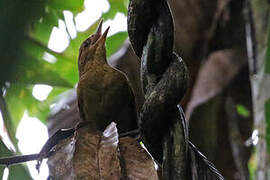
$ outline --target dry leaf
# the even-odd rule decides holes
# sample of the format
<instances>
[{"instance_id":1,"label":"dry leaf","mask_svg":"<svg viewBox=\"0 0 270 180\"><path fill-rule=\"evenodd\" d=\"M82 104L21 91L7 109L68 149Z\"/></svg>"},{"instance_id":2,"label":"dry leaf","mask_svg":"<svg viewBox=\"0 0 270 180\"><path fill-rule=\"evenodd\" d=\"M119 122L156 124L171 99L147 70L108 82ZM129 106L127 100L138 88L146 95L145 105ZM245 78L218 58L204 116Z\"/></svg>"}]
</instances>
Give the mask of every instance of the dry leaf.
<instances>
[{"instance_id":1,"label":"dry leaf","mask_svg":"<svg viewBox=\"0 0 270 180\"><path fill-rule=\"evenodd\" d=\"M98 160L99 158L99 164L100 178L106 180L115 180L120 179L121 174L120 161L119 163L118 152L118 134L117 130L116 125L113 121L105 130L101 138L100 146L98 156L99 154Z\"/></svg>"},{"instance_id":2,"label":"dry leaf","mask_svg":"<svg viewBox=\"0 0 270 180\"><path fill-rule=\"evenodd\" d=\"M194 86L190 101L187 107L186 116L187 120L190 118L191 114L196 107L201 104L206 102L213 97L222 91L231 81L243 66L247 63L244 56L242 51L237 49L229 49L225 50L220 50L213 53L209 56L205 64L202 65L198 74L196 82Z\"/></svg>"},{"instance_id":3,"label":"dry leaf","mask_svg":"<svg viewBox=\"0 0 270 180\"><path fill-rule=\"evenodd\" d=\"M133 138L127 137L124 138L120 138L119 149L120 147L121 159L121 164L123 164L126 166L123 170L126 172L124 173L126 177L123 179L136 180L158 180L158 177L157 172L154 166L154 163L152 159L145 149L142 148L137 140Z\"/></svg>"},{"instance_id":4,"label":"dry leaf","mask_svg":"<svg viewBox=\"0 0 270 180\"><path fill-rule=\"evenodd\" d=\"M74 156L73 159L73 165L74 171L78 179L84 179L99 180L99 176L98 155L98 149L100 141L101 135L102 134L97 132L93 133L93 132L90 133L87 127L84 127L79 129L76 133L75 139L76 139Z\"/></svg>"},{"instance_id":5,"label":"dry leaf","mask_svg":"<svg viewBox=\"0 0 270 180\"><path fill-rule=\"evenodd\" d=\"M50 169L50 174L53 179L64 179L71 180L75 179L92 180L118 180L122 179L127 180L158 180L157 172L155 168L154 163L151 157L136 139L130 137L118 138L118 134L116 125L113 121L105 130L103 133L91 131L88 127L83 127L77 130L75 136L63 141L55 147L56 151L53 156L50 157L48 162Z\"/></svg>"},{"instance_id":6,"label":"dry leaf","mask_svg":"<svg viewBox=\"0 0 270 180\"><path fill-rule=\"evenodd\" d=\"M96 132L89 132L89 129L86 127L79 129L76 136L76 145L73 162L74 171L78 179L93 180L101 180L99 179L108 180L115 180L120 179L121 173L120 165L117 153L118 147L118 135L115 123L111 123L105 130L103 134Z\"/></svg>"},{"instance_id":7,"label":"dry leaf","mask_svg":"<svg viewBox=\"0 0 270 180\"><path fill-rule=\"evenodd\" d=\"M75 178L75 176L72 165L73 155L75 148L75 141L74 137L72 137L65 140L63 140L60 144L56 145L55 150L56 152L48 159L47 163L49 168L50 174L53 178L55 180L59 179L60 180L64 179L67 180L71 180Z\"/></svg>"}]
</instances>

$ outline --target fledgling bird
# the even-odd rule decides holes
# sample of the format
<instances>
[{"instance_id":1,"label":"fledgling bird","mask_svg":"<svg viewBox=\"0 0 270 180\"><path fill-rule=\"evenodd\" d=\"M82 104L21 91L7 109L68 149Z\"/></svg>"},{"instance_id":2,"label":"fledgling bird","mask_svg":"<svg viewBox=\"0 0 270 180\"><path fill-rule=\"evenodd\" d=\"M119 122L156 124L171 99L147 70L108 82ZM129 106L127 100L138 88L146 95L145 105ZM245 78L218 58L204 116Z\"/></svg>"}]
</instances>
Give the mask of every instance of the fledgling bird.
<instances>
[{"instance_id":1,"label":"fledgling bird","mask_svg":"<svg viewBox=\"0 0 270 180\"><path fill-rule=\"evenodd\" d=\"M123 74L109 65L106 58L106 52L105 43L107 34L109 30L109 26L102 35L102 27L103 21L101 21L95 34L92 35L83 42L79 50L78 66L79 70L79 79L77 91L78 106L82 122L88 122L90 129L102 131L113 121L117 123L118 132L121 133L137 129L137 117L134 96L127 80Z\"/></svg>"}]
</instances>

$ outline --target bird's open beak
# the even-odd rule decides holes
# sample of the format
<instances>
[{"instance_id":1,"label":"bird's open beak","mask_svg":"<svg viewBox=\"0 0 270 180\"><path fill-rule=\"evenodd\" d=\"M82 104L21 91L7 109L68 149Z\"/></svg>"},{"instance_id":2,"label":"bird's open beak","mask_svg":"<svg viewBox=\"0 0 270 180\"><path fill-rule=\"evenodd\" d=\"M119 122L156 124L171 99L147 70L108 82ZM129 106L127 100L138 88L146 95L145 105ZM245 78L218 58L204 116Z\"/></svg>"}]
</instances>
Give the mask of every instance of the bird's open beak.
<instances>
[{"instance_id":1,"label":"bird's open beak","mask_svg":"<svg viewBox=\"0 0 270 180\"><path fill-rule=\"evenodd\" d=\"M102 19L99 24L95 34L93 34L92 42L91 43L92 45L97 47L98 46L100 47L105 45L106 38L110 27L107 28L103 34L102 35L102 31L103 19Z\"/></svg>"},{"instance_id":2,"label":"bird's open beak","mask_svg":"<svg viewBox=\"0 0 270 180\"><path fill-rule=\"evenodd\" d=\"M102 31L103 19L101 19L101 20L96 31L96 33L89 37L92 38L91 41L91 45L94 45L97 41L102 35Z\"/></svg>"},{"instance_id":3,"label":"bird's open beak","mask_svg":"<svg viewBox=\"0 0 270 180\"><path fill-rule=\"evenodd\" d=\"M97 34L101 35L103 22L103 19L101 19L101 20L96 31L96 35Z\"/></svg>"},{"instance_id":4,"label":"bird's open beak","mask_svg":"<svg viewBox=\"0 0 270 180\"><path fill-rule=\"evenodd\" d=\"M100 46L105 46L105 43L108 32L110 28L111 27L108 27L103 34L99 37L97 41L94 45L97 46L102 47ZM99 26L97 31L101 31L102 26L101 28L102 25L102 23L101 26Z\"/></svg>"}]
</instances>

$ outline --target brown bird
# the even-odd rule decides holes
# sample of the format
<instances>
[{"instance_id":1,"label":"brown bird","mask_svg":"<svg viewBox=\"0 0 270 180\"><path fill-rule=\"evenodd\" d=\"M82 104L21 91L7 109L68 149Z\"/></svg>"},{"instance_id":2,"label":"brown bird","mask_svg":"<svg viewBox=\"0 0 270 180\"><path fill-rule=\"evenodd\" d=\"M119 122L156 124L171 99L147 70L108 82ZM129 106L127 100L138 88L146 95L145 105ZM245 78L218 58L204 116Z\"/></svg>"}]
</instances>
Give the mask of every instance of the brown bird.
<instances>
[{"instance_id":1,"label":"brown bird","mask_svg":"<svg viewBox=\"0 0 270 180\"><path fill-rule=\"evenodd\" d=\"M109 66L106 57L106 52L105 43L107 34L109 30L109 26L102 35L102 32L101 34L103 21L101 21L95 34L92 35L83 42L80 48L78 61L79 75L79 81L77 91L78 106L82 122L88 122L90 129L95 130L103 131L112 121L116 122L119 133L126 132L132 130L137 129L137 117L134 97L126 77L119 71Z\"/></svg>"}]
</instances>

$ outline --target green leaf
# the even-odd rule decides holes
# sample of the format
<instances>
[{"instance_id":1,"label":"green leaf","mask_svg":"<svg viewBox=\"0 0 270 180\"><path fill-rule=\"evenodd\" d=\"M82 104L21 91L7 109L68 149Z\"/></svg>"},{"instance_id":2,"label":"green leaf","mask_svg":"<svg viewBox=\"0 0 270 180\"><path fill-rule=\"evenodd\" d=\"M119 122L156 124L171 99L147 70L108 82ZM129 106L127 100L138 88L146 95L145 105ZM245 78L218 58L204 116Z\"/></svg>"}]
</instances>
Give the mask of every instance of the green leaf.
<instances>
[{"instance_id":1,"label":"green leaf","mask_svg":"<svg viewBox=\"0 0 270 180\"><path fill-rule=\"evenodd\" d=\"M237 104L236 106L238 114L242 116L243 117L248 118L250 116L250 112L249 111L246 107L241 104Z\"/></svg>"},{"instance_id":2,"label":"green leaf","mask_svg":"<svg viewBox=\"0 0 270 180\"><path fill-rule=\"evenodd\" d=\"M13 126L12 128L14 128L13 131L16 132L16 129L20 121L23 116L24 112L26 109L26 105L30 103L31 103L32 100L31 99L29 103L29 96L31 96L33 95L29 93L29 89L28 89L24 86L16 84L11 84L9 88L7 89L5 99L9 110L11 115L11 119ZM34 102L34 97L33 100Z\"/></svg>"},{"instance_id":3,"label":"green leaf","mask_svg":"<svg viewBox=\"0 0 270 180\"><path fill-rule=\"evenodd\" d=\"M9 169L9 179L12 180L31 180L32 178L29 172L26 168L25 165L21 164L22 165L18 165L10 166Z\"/></svg>"},{"instance_id":4,"label":"green leaf","mask_svg":"<svg viewBox=\"0 0 270 180\"><path fill-rule=\"evenodd\" d=\"M54 103L58 101L58 99L59 95L60 95L65 92L69 90L71 89L69 89L60 87L57 87L53 88L53 89L49 95L47 99L48 101L49 99L50 103Z\"/></svg>"},{"instance_id":5,"label":"green leaf","mask_svg":"<svg viewBox=\"0 0 270 180\"><path fill-rule=\"evenodd\" d=\"M46 100L41 102L40 101L36 101L36 103L33 103L31 106L27 107L27 110L29 114L29 116L37 117L42 122L45 124L48 118L48 116L50 112L50 105L54 103L57 99L60 94L69 90L70 90L70 88L56 87L54 87L52 91L50 93Z\"/></svg>"},{"instance_id":6,"label":"green leaf","mask_svg":"<svg viewBox=\"0 0 270 180\"><path fill-rule=\"evenodd\" d=\"M114 53L122 46L124 42L127 38L128 36L127 32L119 32L115 34L114 35L107 38L106 42L107 46L106 45L107 56L109 57Z\"/></svg>"},{"instance_id":7,"label":"green leaf","mask_svg":"<svg viewBox=\"0 0 270 180\"><path fill-rule=\"evenodd\" d=\"M50 111L49 107L54 97L48 98L45 101L41 102L33 97L32 92L32 86L26 86L18 84L11 84L10 88L8 88L6 94L5 98L7 103L7 105L11 114L11 117L13 132L15 132L19 123L22 118L25 111L29 112L29 116L37 117L39 119L43 122L45 123L47 119L48 115Z\"/></svg>"},{"instance_id":8,"label":"green leaf","mask_svg":"<svg viewBox=\"0 0 270 180\"><path fill-rule=\"evenodd\" d=\"M53 86L57 86L68 87L72 88L73 86L72 84L67 81L56 71L54 71L51 64L45 61L41 62L31 57L25 57L26 60L27 58L27 62L22 65L18 66L18 70L15 75L15 82L17 83L30 84L45 84Z\"/></svg>"},{"instance_id":9,"label":"green leaf","mask_svg":"<svg viewBox=\"0 0 270 180\"><path fill-rule=\"evenodd\" d=\"M36 50L28 52L29 54L44 63L43 57L44 53L45 52L46 52L52 55L57 59L56 63L52 64L46 62L47 67L53 71L57 72L58 76L60 77L70 84L72 87L77 83L78 79L77 60L78 53L74 54L73 54L69 52L67 54L67 50L63 53L58 53L51 50L47 48L47 46L38 41L38 40L30 38L29 46L29 50L33 48ZM71 52L74 49L70 49Z\"/></svg>"},{"instance_id":10,"label":"green leaf","mask_svg":"<svg viewBox=\"0 0 270 180\"><path fill-rule=\"evenodd\" d=\"M61 73L65 67L66 64L63 64L63 68L59 67L57 67L53 64L46 62L43 58L44 53L49 49L45 46L42 46L42 43L38 43L37 40L35 40L29 39L25 41L24 49L26 54L21 54L21 59L22 59L24 63L20 64L17 65L17 70L15 73L14 78L12 82L28 84L47 84L53 86L60 86L72 88L74 85L74 83L70 83L68 79ZM61 59L64 59L66 57L61 56ZM57 55L58 59L60 55ZM66 62L68 61L70 60L66 60Z\"/></svg>"},{"instance_id":11,"label":"green leaf","mask_svg":"<svg viewBox=\"0 0 270 180\"><path fill-rule=\"evenodd\" d=\"M32 179L28 170L23 164L17 164L19 165L10 166L9 169L9 178L7 179L14 180L21 180ZM13 153L9 151L2 141L0 139L0 158L12 156L14 155ZM0 166L0 179L2 179L3 172L5 168L5 166Z\"/></svg>"},{"instance_id":12,"label":"green leaf","mask_svg":"<svg viewBox=\"0 0 270 180\"><path fill-rule=\"evenodd\" d=\"M83 2L85 1L81 0L50 0L49 2L49 6L50 6L55 9L63 11L64 10L69 10L75 13L79 12L83 10Z\"/></svg>"},{"instance_id":13,"label":"green leaf","mask_svg":"<svg viewBox=\"0 0 270 180\"><path fill-rule=\"evenodd\" d=\"M270 155L270 99L268 99L265 103L265 110L266 126L266 134L267 150Z\"/></svg>"},{"instance_id":14,"label":"green leaf","mask_svg":"<svg viewBox=\"0 0 270 180\"><path fill-rule=\"evenodd\" d=\"M31 36L38 40L39 41L47 45L52 31L52 29L55 25L56 28L58 25L58 18L57 13L55 10L51 9L47 6L48 13L47 11L40 19L40 21L38 21L34 24L33 29L32 33L31 31Z\"/></svg>"}]
</instances>

